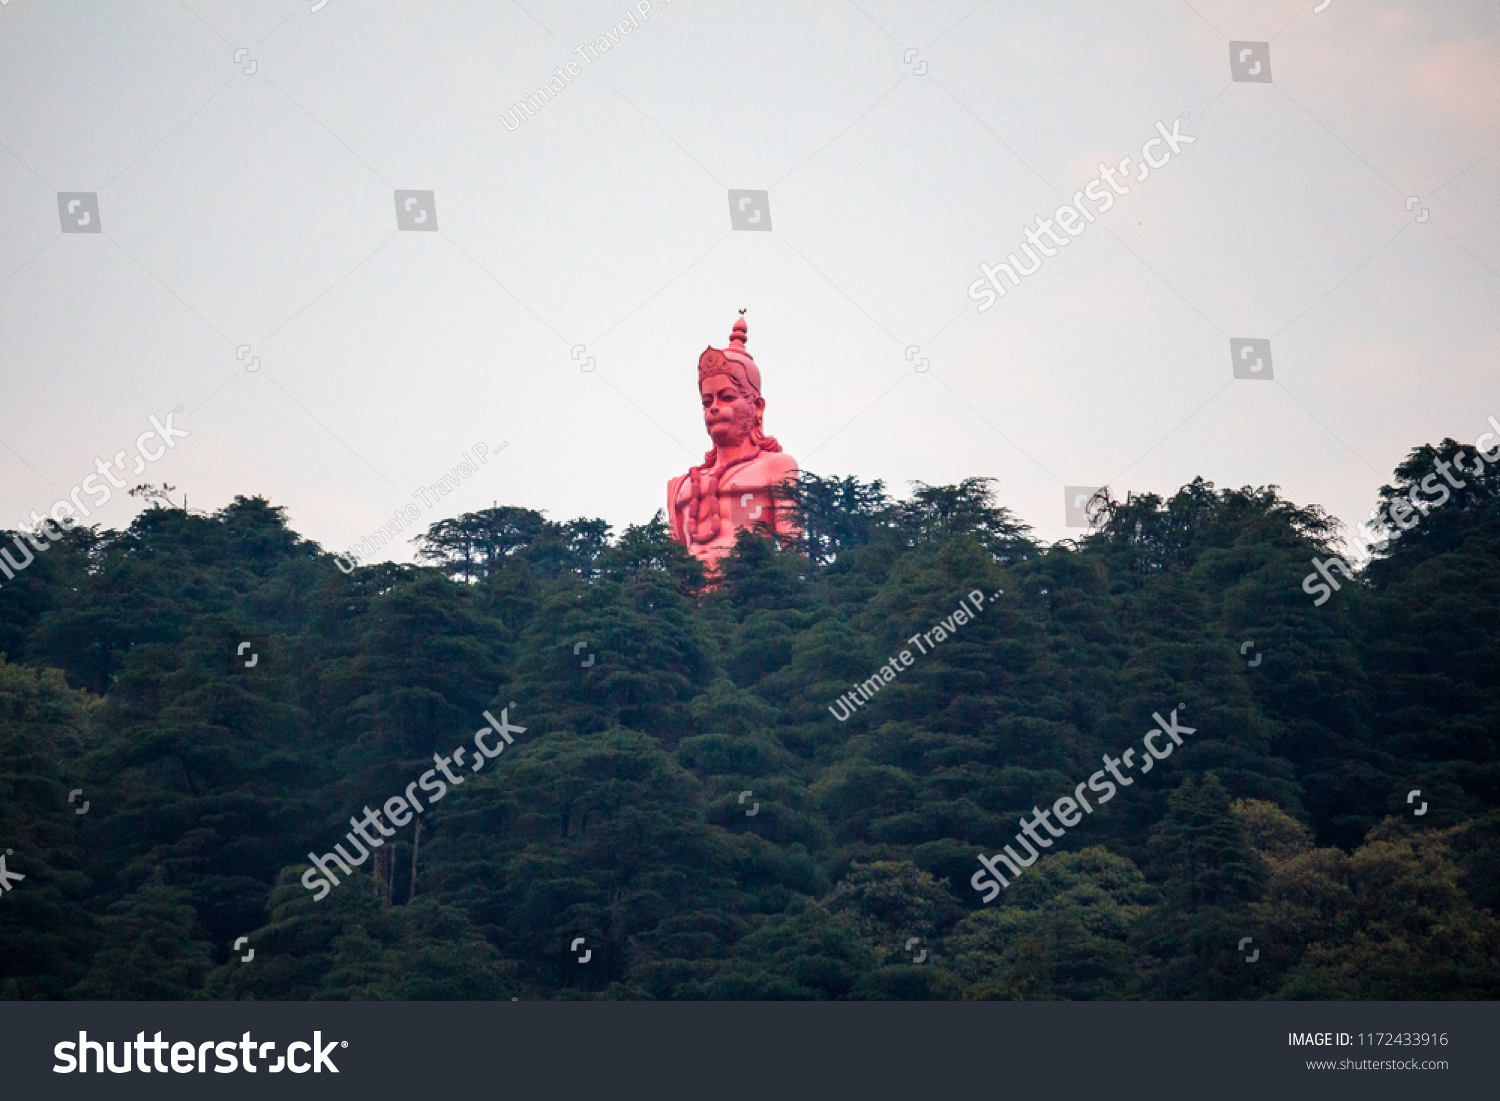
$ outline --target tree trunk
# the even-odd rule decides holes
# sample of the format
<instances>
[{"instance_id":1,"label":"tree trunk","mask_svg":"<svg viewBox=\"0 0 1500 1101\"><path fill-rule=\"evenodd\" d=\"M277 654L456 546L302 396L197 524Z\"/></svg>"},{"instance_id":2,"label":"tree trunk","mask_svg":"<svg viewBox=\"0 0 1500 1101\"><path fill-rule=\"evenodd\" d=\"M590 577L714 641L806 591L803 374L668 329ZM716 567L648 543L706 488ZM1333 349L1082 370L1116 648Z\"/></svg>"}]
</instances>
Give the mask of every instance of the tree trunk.
<instances>
[{"instance_id":1,"label":"tree trunk","mask_svg":"<svg viewBox=\"0 0 1500 1101\"><path fill-rule=\"evenodd\" d=\"M420 819L418 819L415 828L411 866L409 894L408 903L416 896L418 852L422 827Z\"/></svg>"},{"instance_id":2,"label":"tree trunk","mask_svg":"<svg viewBox=\"0 0 1500 1101\"><path fill-rule=\"evenodd\" d=\"M373 868L376 892L381 901L382 908L391 906L391 880L392 872L391 849L384 847L376 850Z\"/></svg>"}]
</instances>

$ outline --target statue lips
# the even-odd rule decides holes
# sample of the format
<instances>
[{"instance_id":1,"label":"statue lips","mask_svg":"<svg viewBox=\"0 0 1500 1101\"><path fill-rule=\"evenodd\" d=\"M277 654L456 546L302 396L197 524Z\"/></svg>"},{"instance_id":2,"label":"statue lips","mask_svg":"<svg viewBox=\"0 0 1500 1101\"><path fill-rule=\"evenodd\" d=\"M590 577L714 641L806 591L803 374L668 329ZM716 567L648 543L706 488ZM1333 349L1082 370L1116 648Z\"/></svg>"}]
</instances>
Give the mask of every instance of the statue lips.
<instances>
[{"instance_id":1,"label":"statue lips","mask_svg":"<svg viewBox=\"0 0 1500 1101\"><path fill-rule=\"evenodd\" d=\"M731 412L720 416L705 418L706 428L716 447L731 447L740 443L746 433L736 432L735 418Z\"/></svg>"}]
</instances>

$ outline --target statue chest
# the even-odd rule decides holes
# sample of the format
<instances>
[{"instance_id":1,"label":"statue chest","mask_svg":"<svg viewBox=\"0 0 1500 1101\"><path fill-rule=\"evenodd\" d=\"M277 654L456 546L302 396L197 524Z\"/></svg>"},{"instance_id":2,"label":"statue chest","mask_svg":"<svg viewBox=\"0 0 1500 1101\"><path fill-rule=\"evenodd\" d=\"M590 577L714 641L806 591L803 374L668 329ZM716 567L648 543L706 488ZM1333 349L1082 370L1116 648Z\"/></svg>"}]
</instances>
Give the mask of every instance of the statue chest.
<instances>
[{"instance_id":1,"label":"statue chest","mask_svg":"<svg viewBox=\"0 0 1500 1101\"><path fill-rule=\"evenodd\" d=\"M736 531L742 528L753 528L757 523L774 520L774 502L762 472L751 470L731 470L716 479L707 473L699 475L696 508L694 504L694 487L692 476L684 477L677 490L675 504L683 519L685 529L693 529L700 534L707 534L703 527L706 522L713 527L711 518L717 517L719 524L710 541L732 542Z\"/></svg>"}]
</instances>

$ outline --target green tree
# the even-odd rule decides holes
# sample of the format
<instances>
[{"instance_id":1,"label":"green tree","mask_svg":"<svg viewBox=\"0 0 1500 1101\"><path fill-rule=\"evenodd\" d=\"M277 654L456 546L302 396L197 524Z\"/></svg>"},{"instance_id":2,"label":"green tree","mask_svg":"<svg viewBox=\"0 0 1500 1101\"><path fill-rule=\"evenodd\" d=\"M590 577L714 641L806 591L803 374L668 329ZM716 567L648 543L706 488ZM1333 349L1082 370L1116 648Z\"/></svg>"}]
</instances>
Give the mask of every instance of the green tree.
<instances>
[{"instance_id":1,"label":"green tree","mask_svg":"<svg viewBox=\"0 0 1500 1101\"><path fill-rule=\"evenodd\" d=\"M979 1000L1110 1000L1144 996L1148 989L1146 963L1132 944L1158 896L1132 862L1097 846L1056 855L1014 883L995 904L965 917L946 943L954 971L965 988L964 997Z\"/></svg>"},{"instance_id":2,"label":"green tree","mask_svg":"<svg viewBox=\"0 0 1500 1101\"><path fill-rule=\"evenodd\" d=\"M91 919L83 906L95 889L87 874L85 852L101 814L96 812L93 823L74 812L91 810L80 800L67 798L71 788L78 787L97 798L98 792L83 783L78 761L84 747L78 731L87 726L95 702L68 687L61 672L13 665L0 656L0 835L0 855L5 858L6 887L0 901L0 998L57 998L82 975L95 936Z\"/></svg>"},{"instance_id":3,"label":"green tree","mask_svg":"<svg viewBox=\"0 0 1500 1101\"><path fill-rule=\"evenodd\" d=\"M83 979L68 992L70 997L83 1000L181 1000L195 997L213 963L213 947L203 936L187 891L166 886L157 876L111 906L100 920L99 946Z\"/></svg>"},{"instance_id":4,"label":"green tree","mask_svg":"<svg viewBox=\"0 0 1500 1101\"><path fill-rule=\"evenodd\" d=\"M1157 993L1173 997L1242 997L1253 992L1259 972L1246 972L1234 947L1255 928L1248 907L1262 896L1268 872L1251 842L1250 833L1241 817L1234 813L1228 794L1212 772L1197 779L1189 775L1169 799L1170 814L1151 832L1150 845L1156 871L1162 876L1162 903L1142 925L1141 944L1146 952L1161 961L1154 974Z\"/></svg>"}]
</instances>

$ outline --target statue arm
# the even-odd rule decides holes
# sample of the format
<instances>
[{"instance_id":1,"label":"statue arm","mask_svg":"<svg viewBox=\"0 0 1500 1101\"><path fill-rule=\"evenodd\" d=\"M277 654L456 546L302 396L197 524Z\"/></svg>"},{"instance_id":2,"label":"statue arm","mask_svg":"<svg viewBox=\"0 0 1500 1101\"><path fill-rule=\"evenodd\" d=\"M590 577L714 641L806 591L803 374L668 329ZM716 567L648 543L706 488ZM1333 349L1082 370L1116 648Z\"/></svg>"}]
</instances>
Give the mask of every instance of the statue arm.
<instances>
[{"instance_id":1,"label":"statue arm","mask_svg":"<svg viewBox=\"0 0 1500 1101\"><path fill-rule=\"evenodd\" d=\"M681 526L681 516L678 506L678 496L680 488L686 476L679 476L671 479L668 486L668 503L667 507L669 528L672 537L679 542L686 544L687 540Z\"/></svg>"}]
</instances>

